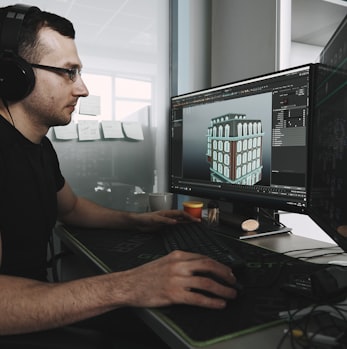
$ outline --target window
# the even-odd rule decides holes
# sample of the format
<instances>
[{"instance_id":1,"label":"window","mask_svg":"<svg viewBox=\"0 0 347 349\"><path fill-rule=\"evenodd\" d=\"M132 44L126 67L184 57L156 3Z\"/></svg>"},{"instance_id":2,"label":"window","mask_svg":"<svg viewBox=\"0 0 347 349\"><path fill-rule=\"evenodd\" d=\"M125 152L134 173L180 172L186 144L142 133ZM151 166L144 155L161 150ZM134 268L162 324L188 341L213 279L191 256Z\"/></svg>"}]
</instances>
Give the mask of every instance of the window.
<instances>
[{"instance_id":1,"label":"window","mask_svg":"<svg viewBox=\"0 0 347 349\"><path fill-rule=\"evenodd\" d=\"M118 76L92 74L88 73L83 73L82 78L88 88L90 95L99 96L100 98L100 114L92 117L93 119L102 120L122 120L127 116L144 107L152 104L152 82L133 78L117 77ZM86 115L80 113L80 104L86 102L80 99L79 104L76 110L77 112L73 117L75 121L86 119Z\"/></svg>"},{"instance_id":2,"label":"window","mask_svg":"<svg viewBox=\"0 0 347 349\"><path fill-rule=\"evenodd\" d=\"M152 93L152 83L148 81L138 80L127 78L119 78L115 77L115 114L117 120L121 120L126 116L131 114L137 110L149 105L151 105Z\"/></svg>"}]
</instances>

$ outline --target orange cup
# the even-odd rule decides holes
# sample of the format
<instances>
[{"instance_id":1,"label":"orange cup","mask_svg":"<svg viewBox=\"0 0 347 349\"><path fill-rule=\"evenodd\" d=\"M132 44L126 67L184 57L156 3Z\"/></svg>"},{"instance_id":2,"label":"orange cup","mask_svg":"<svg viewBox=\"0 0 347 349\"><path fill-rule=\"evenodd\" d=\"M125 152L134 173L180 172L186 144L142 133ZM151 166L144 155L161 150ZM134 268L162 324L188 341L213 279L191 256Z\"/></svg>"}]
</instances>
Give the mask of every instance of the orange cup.
<instances>
[{"instance_id":1,"label":"orange cup","mask_svg":"<svg viewBox=\"0 0 347 349\"><path fill-rule=\"evenodd\" d=\"M202 214L203 203L198 201L185 201L187 202L183 202L183 207L184 211L197 218L201 218Z\"/></svg>"}]
</instances>

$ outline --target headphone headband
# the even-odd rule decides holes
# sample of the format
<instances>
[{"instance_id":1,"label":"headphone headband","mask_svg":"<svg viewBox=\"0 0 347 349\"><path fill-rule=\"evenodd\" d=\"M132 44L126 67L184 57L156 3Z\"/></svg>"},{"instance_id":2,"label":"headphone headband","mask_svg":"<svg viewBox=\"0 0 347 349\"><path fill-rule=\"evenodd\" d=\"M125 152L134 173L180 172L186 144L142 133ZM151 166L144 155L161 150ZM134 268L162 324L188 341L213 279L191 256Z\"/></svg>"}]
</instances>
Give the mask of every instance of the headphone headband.
<instances>
[{"instance_id":1,"label":"headphone headband","mask_svg":"<svg viewBox=\"0 0 347 349\"><path fill-rule=\"evenodd\" d=\"M5 100L14 101L22 99L29 95L34 87L35 83L35 75L29 63L18 55L18 46L23 22L27 14L32 11L41 11L37 8L38 7L20 4L6 7L1 9L0 26L0 97Z\"/></svg>"},{"instance_id":2,"label":"headphone headband","mask_svg":"<svg viewBox=\"0 0 347 349\"><path fill-rule=\"evenodd\" d=\"M1 50L10 50L16 53L18 52L18 47L19 37L21 30L22 24L25 17L29 10L33 8L32 6L17 4L18 5L11 6L7 8L7 12L5 12L2 23L0 47Z\"/></svg>"}]
</instances>

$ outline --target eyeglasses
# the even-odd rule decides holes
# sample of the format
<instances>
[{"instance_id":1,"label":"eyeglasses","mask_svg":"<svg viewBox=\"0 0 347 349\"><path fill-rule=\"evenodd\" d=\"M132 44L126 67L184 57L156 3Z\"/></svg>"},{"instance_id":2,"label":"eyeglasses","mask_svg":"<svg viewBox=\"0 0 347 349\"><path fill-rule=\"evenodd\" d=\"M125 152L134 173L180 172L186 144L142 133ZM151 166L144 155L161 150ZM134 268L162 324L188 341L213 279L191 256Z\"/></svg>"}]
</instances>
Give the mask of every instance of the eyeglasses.
<instances>
[{"instance_id":1,"label":"eyeglasses","mask_svg":"<svg viewBox=\"0 0 347 349\"><path fill-rule=\"evenodd\" d=\"M58 74L64 74L68 75L69 79L74 82L77 80L77 76L79 75L80 77L81 73L81 69L76 67L77 68L69 68L71 69L44 65L36 64L31 64L32 67L45 70L54 72Z\"/></svg>"}]
</instances>

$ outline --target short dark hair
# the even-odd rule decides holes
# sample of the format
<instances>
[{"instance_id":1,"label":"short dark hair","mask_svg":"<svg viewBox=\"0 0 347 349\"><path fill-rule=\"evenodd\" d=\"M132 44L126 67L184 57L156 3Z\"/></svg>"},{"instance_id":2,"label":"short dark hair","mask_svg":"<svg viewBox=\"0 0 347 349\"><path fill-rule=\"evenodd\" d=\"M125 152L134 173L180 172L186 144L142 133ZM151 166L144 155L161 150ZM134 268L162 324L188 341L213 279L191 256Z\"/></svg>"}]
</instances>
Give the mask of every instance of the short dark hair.
<instances>
[{"instance_id":1,"label":"short dark hair","mask_svg":"<svg viewBox=\"0 0 347 349\"><path fill-rule=\"evenodd\" d=\"M42 56L47 52L47 48L39 42L38 34L41 29L46 27L58 32L60 34L70 38L75 39L75 31L72 23L67 19L58 15L48 12L42 11L36 7L31 7L27 13L23 21L18 43L18 55L31 63L35 63L39 62ZM8 7L1 9L5 11Z\"/></svg>"}]
</instances>

